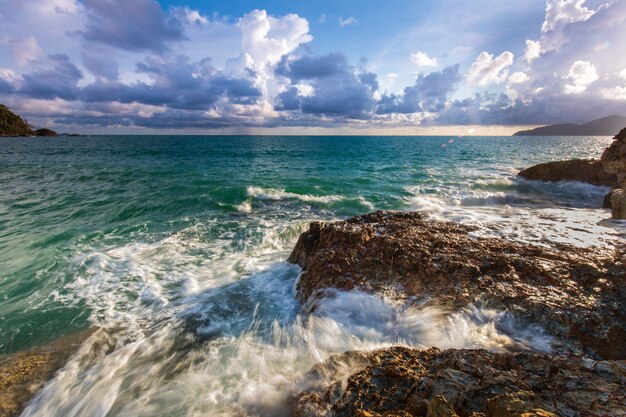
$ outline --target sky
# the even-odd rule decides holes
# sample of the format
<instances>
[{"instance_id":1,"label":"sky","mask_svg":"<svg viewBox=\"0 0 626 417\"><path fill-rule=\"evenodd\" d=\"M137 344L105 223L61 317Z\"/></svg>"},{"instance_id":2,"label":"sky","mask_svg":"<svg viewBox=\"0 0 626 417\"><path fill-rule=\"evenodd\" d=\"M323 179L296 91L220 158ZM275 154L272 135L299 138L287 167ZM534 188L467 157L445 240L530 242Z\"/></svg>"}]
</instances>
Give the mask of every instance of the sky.
<instances>
[{"instance_id":1,"label":"sky","mask_svg":"<svg viewBox=\"0 0 626 417\"><path fill-rule=\"evenodd\" d=\"M471 0L320 0L316 1L278 0L259 2L231 0L0 0L0 101L38 127L47 127L58 131L88 133L299 134L509 134L526 127L565 122L582 123L612 114L626 115L626 0Z\"/></svg>"}]
</instances>

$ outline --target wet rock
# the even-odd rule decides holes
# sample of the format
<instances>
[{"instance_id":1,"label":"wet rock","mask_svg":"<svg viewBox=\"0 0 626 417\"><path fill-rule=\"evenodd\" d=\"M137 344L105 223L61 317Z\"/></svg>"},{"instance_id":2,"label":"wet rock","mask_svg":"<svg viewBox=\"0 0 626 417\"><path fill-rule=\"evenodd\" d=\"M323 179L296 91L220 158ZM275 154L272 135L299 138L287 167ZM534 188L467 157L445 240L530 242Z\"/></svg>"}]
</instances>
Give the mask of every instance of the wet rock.
<instances>
[{"instance_id":1,"label":"wet rock","mask_svg":"<svg viewBox=\"0 0 626 417\"><path fill-rule=\"evenodd\" d=\"M578 181L592 184L613 187L617 187L617 175L609 173L605 170L601 161L597 160L580 160L559 161L539 164L526 169L518 173L518 176L531 180L552 181Z\"/></svg>"},{"instance_id":2,"label":"wet rock","mask_svg":"<svg viewBox=\"0 0 626 417\"><path fill-rule=\"evenodd\" d=\"M501 310L507 310L518 317L541 325L576 352L579 345L588 354L607 359L626 359L626 345L624 341L626 317L626 281L624 247L586 249L560 245L550 248L492 238L473 237L471 227L450 222L427 221L418 213L394 212L377 212L329 224L314 223L310 230L302 234L289 259L304 268L297 287L297 296L312 310L320 298L333 295L333 290L359 290L380 294L387 293L425 305L435 305L458 309L476 303Z\"/></svg>"},{"instance_id":3,"label":"wet rock","mask_svg":"<svg viewBox=\"0 0 626 417\"><path fill-rule=\"evenodd\" d=\"M58 370L63 367L69 358L86 338L93 333L96 329L89 329L84 331L63 337L45 346L11 354L0 356L0 417L11 417L19 415L26 404L38 390L42 387L44 383L51 379Z\"/></svg>"},{"instance_id":4,"label":"wet rock","mask_svg":"<svg viewBox=\"0 0 626 417\"><path fill-rule=\"evenodd\" d=\"M616 219L626 219L626 128L624 128L614 137L614 141L604 152L601 159L605 171L617 177L618 189L612 191L609 197L609 201L612 212L612 217Z\"/></svg>"},{"instance_id":5,"label":"wet rock","mask_svg":"<svg viewBox=\"0 0 626 417\"><path fill-rule=\"evenodd\" d=\"M626 188L621 188L612 191L608 197L609 201L609 205L611 209L612 213L612 217L615 219L626 219Z\"/></svg>"},{"instance_id":6,"label":"wet rock","mask_svg":"<svg viewBox=\"0 0 626 417\"><path fill-rule=\"evenodd\" d=\"M296 407L295 416L336 417L361 415L376 416L426 416L521 417L540 416L544 417L563 416L626 416L624 388L623 362L610 362L618 367L601 367L602 363L576 357L557 357L544 354L522 353L492 353L482 350L441 350L434 348L422 351L404 347L393 347L360 354L365 362L343 381L329 379L301 395ZM332 369L350 360L354 352L332 356L328 362L315 366L315 376L335 375ZM345 387L340 396L330 393L338 384Z\"/></svg>"},{"instance_id":7,"label":"wet rock","mask_svg":"<svg viewBox=\"0 0 626 417\"><path fill-rule=\"evenodd\" d=\"M601 158L602 163L605 170L608 173L616 176L619 188L626 188L626 128L624 128L614 137L614 141L612 143L604 152Z\"/></svg>"}]
</instances>

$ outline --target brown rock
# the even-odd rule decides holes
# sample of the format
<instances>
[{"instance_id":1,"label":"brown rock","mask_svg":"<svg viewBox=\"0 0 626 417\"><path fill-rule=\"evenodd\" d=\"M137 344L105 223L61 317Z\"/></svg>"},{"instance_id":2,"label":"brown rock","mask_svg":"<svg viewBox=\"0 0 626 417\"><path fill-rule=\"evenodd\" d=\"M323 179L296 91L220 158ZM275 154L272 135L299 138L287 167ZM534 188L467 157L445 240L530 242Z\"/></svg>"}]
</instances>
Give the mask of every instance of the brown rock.
<instances>
[{"instance_id":1,"label":"brown rock","mask_svg":"<svg viewBox=\"0 0 626 417\"><path fill-rule=\"evenodd\" d=\"M426 417L458 417L458 416L452 407L445 398L445 397L441 395L437 395L431 400Z\"/></svg>"},{"instance_id":2,"label":"brown rock","mask_svg":"<svg viewBox=\"0 0 626 417\"><path fill-rule=\"evenodd\" d=\"M338 385L338 381L328 381L315 387L318 414L306 414L311 417L338 417L360 415L456 416L455 410L460 416L510 417L554 417L558 415L577 417L588 416L626 416L626 406L624 395L624 376L618 368L601 367L599 363L575 357L559 357L529 353L492 353L482 350L441 350L434 348L422 351L403 347L392 347L362 354L366 360L363 366L344 381L345 389L341 396L331 395L332 387ZM353 352L333 356L329 362L315 366L318 370L323 367L332 368L349 359ZM306 406L312 392L303 393L295 411ZM414 406L427 403L427 409ZM330 368L324 375L334 374Z\"/></svg>"},{"instance_id":3,"label":"brown rock","mask_svg":"<svg viewBox=\"0 0 626 417\"><path fill-rule=\"evenodd\" d=\"M625 156L623 150L626 145L626 128L624 128L614 137L614 141L604 152L601 158L603 166L606 172L617 176L618 185L621 189L626 187L626 154Z\"/></svg>"},{"instance_id":4,"label":"brown rock","mask_svg":"<svg viewBox=\"0 0 626 417\"><path fill-rule=\"evenodd\" d=\"M578 181L598 185L617 187L617 176L614 174L610 174L605 170L601 161L597 160L569 160L567 161L558 161L540 164L528 168L518 173L519 176L530 180L553 181Z\"/></svg>"},{"instance_id":5,"label":"brown rock","mask_svg":"<svg viewBox=\"0 0 626 417\"><path fill-rule=\"evenodd\" d=\"M612 217L615 219L626 219L626 189L615 189L609 194L609 198L610 206L612 213Z\"/></svg>"},{"instance_id":6,"label":"brown rock","mask_svg":"<svg viewBox=\"0 0 626 417\"><path fill-rule=\"evenodd\" d=\"M48 345L8 355L0 356L0 417L11 417L19 415L26 404L30 399L41 387L46 381L50 380L59 369L64 366L68 359L77 349L84 339L93 333L94 329L90 329L63 337Z\"/></svg>"},{"instance_id":7,"label":"brown rock","mask_svg":"<svg viewBox=\"0 0 626 417\"><path fill-rule=\"evenodd\" d=\"M604 152L601 159L604 169L609 173L617 177L618 189L614 190L608 198L612 212L612 217L616 219L626 219L626 127L615 136L614 141Z\"/></svg>"},{"instance_id":8,"label":"brown rock","mask_svg":"<svg viewBox=\"0 0 626 417\"><path fill-rule=\"evenodd\" d=\"M357 289L375 293L396 292L431 304L435 303L457 309L473 303L483 303L490 307L508 311L527 321L541 324L550 332L562 340L575 341L591 352L607 359L626 359L626 345L619 336L625 333L626 313L626 281L624 247L584 249L563 245L549 248L497 239L478 239L467 235L473 228L455 223L423 220L419 213L377 212L329 224L314 224L311 230L302 234L289 259L304 268L297 287L298 297L313 310L319 297L332 296L333 289L346 290Z\"/></svg>"}]
</instances>

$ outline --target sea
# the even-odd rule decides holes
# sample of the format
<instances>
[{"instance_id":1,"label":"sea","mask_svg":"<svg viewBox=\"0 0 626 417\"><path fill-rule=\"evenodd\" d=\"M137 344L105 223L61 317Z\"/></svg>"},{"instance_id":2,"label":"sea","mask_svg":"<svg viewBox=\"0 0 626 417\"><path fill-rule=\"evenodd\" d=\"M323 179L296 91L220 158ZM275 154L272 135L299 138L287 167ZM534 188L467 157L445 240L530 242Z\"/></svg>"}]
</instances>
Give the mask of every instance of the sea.
<instances>
[{"instance_id":1,"label":"sea","mask_svg":"<svg viewBox=\"0 0 626 417\"><path fill-rule=\"evenodd\" d=\"M48 138L0 138L0 354L8 354L51 343L59 337L95 328L62 370L29 403L22 416L287 416L294 394L307 388L309 369L335 353L397 345L449 348L483 348L499 352L514 346L537 351L551 351L551 336L534 323L522 323L505 311L496 311L477 305L451 312L360 292L337 292L323 300L312 313L297 301L294 289L301 269L285 261L299 236L312 221L332 221L377 210L421 211L426 217L476 225L475 235L548 245L564 243L585 247L606 246L625 239L626 223L611 220L609 210L600 208L609 189L576 182L544 183L517 178L517 171L537 163L563 159L599 157L611 137L562 137L182 136L93 136Z\"/></svg>"}]
</instances>

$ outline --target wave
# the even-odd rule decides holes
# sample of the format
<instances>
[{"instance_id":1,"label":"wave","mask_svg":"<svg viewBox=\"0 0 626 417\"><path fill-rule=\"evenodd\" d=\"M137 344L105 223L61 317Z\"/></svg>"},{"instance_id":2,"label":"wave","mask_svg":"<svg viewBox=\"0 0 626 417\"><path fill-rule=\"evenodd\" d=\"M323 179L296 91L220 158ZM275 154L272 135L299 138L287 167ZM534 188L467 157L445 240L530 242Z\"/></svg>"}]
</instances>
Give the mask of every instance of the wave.
<instances>
[{"instance_id":1,"label":"wave","mask_svg":"<svg viewBox=\"0 0 626 417\"><path fill-rule=\"evenodd\" d=\"M478 228L472 235L479 237L498 237L522 242L548 246L558 243L570 244L581 247L600 246L613 243L622 239L622 232L606 220L610 217L606 210L598 208L602 201L595 201L605 194L606 188L580 183L541 183L521 181L510 192L440 188L439 192L420 186L409 186L404 189L410 194L404 199L407 209L421 211L432 219L452 221L474 225Z\"/></svg>"},{"instance_id":2,"label":"wave","mask_svg":"<svg viewBox=\"0 0 626 417\"><path fill-rule=\"evenodd\" d=\"M249 186L247 189L247 196L261 200L298 200L306 202L329 204L341 201L345 199L345 197L337 195L317 196L306 194L298 194L272 188L264 188Z\"/></svg>"}]
</instances>

